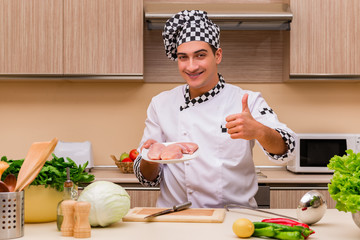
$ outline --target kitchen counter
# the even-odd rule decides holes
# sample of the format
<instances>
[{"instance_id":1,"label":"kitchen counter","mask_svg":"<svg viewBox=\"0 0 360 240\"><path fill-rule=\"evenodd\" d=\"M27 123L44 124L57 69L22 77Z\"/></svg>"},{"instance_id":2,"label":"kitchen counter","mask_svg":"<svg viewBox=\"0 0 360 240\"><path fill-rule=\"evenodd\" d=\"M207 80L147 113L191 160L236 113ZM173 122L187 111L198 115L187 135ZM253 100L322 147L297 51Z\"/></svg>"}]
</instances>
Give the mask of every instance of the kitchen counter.
<instances>
[{"instance_id":1,"label":"kitchen counter","mask_svg":"<svg viewBox=\"0 0 360 240\"><path fill-rule=\"evenodd\" d=\"M279 169L264 169L260 170L260 176L258 173L258 182L261 183L279 183L284 184L282 183L293 184L315 184L313 183L322 184L329 184L332 177L332 174L308 174L310 173L303 174L299 174L293 173L285 169L281 168ZM261 175L263 174L264 176Z\"/></svg>"},{"instance_id":2,"label":"kitchen counter","mask_svg":"<svg viewBox=\"0 0 360 240\"><path fill-rule=\"evenodd\" d=\"M121 184L122 183L139 183L138 179L137 179L133 173L123 173L115 166L113 167L95 167L91 170L91 174L95 175L95 180L98 181L110 181L112 182Z\"/></svg>"},{"instance_id":3,"label":"kitchen counter","mask_svg":"<svg viewBox=\"0 0 360 240\"><path fill-rule=\"evenodd\" d=\"M257 168L258 178L259 184L269 184L271 183L276 184L280 183L293 184L315 184L313 183L321 184L325 184L330 183L330 179L332 178L332 174L296 174L289 171L282 167L277 167L273 168ZM137 179L134 174L125 174L120 171L116 166L112 167L96 167L90 172L95 175L97 181L103 180L110 181L121 184L130 184L139 183Z\"/></svg>"},{"instance_id":4,"label":"kitchen counter","mask_svg":"<svg viewBox=\"0 0 360 240\"><path fill-rule=\"evenodd\" d=\"M232 225L235 220L239 218L247 218L253 221L260 221L264 218L275 217L272 215L244 209L234 209L229 212L227 212L223 223L176 223L154 222L118 222L106 228L92 228L91 233L91 239L131 239L136 240L140 239L155 240L169 240L200 239L215 240L238 239L232 230ZM339 212L337 209L328 209L322 219L317 223L311 227L316 233L310 236L308 240L327 239L337 239L356 240L360 239L360 230L353 221L350 213ZM61 239L67 240L76 238L68 237L61 237L61 233L57 231L55 222L50 223L36 224L25 224L24 237L17 239L32 239L36 240ZM273 209L270 211L295 217L296 213L295 209ZM253 237L249 239L261 239Z\"/></svg>"}]
</instances>

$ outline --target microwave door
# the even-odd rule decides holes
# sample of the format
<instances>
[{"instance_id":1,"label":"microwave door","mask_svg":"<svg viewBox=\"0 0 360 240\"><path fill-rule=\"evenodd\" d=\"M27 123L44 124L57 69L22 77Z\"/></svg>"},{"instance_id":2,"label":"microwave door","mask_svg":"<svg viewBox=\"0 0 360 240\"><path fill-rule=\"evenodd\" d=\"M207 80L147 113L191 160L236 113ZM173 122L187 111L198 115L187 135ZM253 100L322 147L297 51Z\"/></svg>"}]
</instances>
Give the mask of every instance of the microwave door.
<instances>
[{"instance_id":1,"label":"microwave door","mask_svg":"<svg viewBox=\"0 0 360 240\"><path fill-rule=\"evenodd\" d=\"M347 153L345 151L347 148L345 139L300 139L300 167L327 167L330 159L335 155L342 156Z\"/></svg>"}]
</instances>

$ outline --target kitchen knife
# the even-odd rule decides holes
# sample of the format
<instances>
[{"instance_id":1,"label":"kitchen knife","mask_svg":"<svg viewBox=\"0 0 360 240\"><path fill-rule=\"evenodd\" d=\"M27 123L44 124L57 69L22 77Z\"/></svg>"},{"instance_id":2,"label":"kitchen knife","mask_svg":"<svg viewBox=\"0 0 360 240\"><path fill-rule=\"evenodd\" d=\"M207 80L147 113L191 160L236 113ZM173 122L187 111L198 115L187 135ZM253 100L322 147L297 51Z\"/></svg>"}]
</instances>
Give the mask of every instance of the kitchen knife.
<instances>
[{"instance_id":1,"label":"kitchen knife","mask_svg":"<svg viewBox=\"0 0 360 240\"><path fill-rule=\"evenodd\" d=\"M193 204L189 201L184 203L183 203L179 205L174 205L172 208L157 212L157 213L152 214L145 217L143 218L147 219L145 218L150 218L166 214L179 211L184 210L190 207Z\"/></svg>"}]
</instances>

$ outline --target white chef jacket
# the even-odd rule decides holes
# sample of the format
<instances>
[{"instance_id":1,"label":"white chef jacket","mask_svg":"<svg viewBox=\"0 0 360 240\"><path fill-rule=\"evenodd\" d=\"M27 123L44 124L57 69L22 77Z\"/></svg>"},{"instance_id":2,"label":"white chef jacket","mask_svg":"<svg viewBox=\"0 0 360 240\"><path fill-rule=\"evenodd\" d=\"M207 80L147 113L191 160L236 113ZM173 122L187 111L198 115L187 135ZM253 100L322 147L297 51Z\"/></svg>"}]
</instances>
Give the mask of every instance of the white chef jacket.
<instances>
[{"instance_id":1,"label":"white chef jacket","mask_svg":"<svg viewBox=\"0 0 360 240\"><path fill-rule=\"evenodd\" d=\"M153 98L148 108L147 113L146 125L140 146L148 139L153 139L159 142L193 142L198 144L199 156L192 160L173 164L161 164L161 170L157 179L153 182L146 181L139 170L140 156L136 159L134 166L135 173L141 183L146 186L154 186L160 184L161 193L157 201L157 207L168 207L188 201L192 201L192 207L201 208L220 208L227 204L232 203L255 207L257 206L254 196L258 189L258 184L254 166L252 150L255 140L231 139L225 128L226 122L225 118L231 114L242 112L242 98L245 93L249 94L248 105L252 115L256 120L267 126L278 130L288 145L289 151L281 156L268 154L271 161L282 162L294 158L294 132L284 124L280 122L275 114L262 97L260 93L247 91L230 84L225 84L224 88L215 96L207 101L193 105L181 111L179 109L184 103L185 85L179 86L171 90L163 92Z\"/></svg>"}]
</instances>

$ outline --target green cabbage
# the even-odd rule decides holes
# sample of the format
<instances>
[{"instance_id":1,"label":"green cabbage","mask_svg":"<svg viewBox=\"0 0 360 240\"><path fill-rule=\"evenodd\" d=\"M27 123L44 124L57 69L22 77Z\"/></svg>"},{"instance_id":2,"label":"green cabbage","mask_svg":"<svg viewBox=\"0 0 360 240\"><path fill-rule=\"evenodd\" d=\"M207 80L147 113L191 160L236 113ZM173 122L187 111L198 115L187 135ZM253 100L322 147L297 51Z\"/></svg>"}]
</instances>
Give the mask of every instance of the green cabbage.
<instances>
[{"instance_id":1,"label":"green cabbage","mask_svg":"<svg viewBox=\"0 0 360 240\"><path fill-rule=\"evenodd\" d=\"M354 213L360 210L360 153L355 154L352 150L347 150L346 153L348 154L341 157L336 155L332 158L331 158L327 168L334 170L334 173L330 184L328 184L328 190L331 196L336 202L336 208L340 211L350 212Z\"/></svg>"},{"instance_id":2,"label":"green cabbage","mask_svg":"<svg viewBox=\"0 0 360 240\"><path fill-rule=\"evenodd\" d=\"M89 216L89 222L91 226L100 226L105 227L122 219L128 212L130 208L130 196L121 186L111 182L105 181L96 181L84 188L79 197L77 201L85 201L91 203L91 208Z\"/></svg>"}]
</instances>

